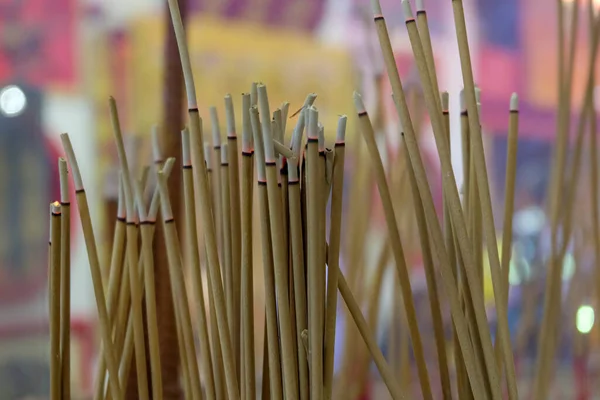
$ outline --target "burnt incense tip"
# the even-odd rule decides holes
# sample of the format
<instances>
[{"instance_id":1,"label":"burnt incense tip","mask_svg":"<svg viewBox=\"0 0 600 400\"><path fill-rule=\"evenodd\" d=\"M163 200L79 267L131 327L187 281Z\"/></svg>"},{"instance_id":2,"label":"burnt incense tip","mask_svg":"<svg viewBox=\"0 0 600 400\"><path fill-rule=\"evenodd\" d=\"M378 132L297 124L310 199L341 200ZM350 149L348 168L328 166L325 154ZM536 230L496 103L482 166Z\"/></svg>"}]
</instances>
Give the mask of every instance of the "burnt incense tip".
<instances>
[{"instance_id":1,"label":"burnt incense tip","mask_svg":"<svg viewBox=\"0 0 600 400\"><path fill-rule=\"evenodd\" d=\"M518 98L518 94L516 93L512 93L510 100L510 111L518 111L518 105L519 103Z\"/></svg>"},{"instance_id":2,"label":"burnt incense tip","mask_svg":"<svg viewBox=\"0 0 600 400\"><path fill-rule=\"evenodd\" d=\"M226 165L228 162L228 145L229 144L225 143L222 145L221 156L221 163L222 165Z\"/></svg>"},{"instance_id":3,"label":"burnt incense tip","mask_svg":"<svg viewBox=\"0 0 600 400\"><path fill-rule=\"evenodd\" d=\"M475 94L476 102L478 102L478 104L481 100L481 90L477 85L475 88Z\"/></svg>"},{"instance_id":4,"label":"burnt incense tip","mask_svg":"<svg viewBox=\"0 0 600 400\"><path fill-rule=\"evenodd\" d=\"M366 112L365 106L361 95L356 91L354 91L353 96L353 100L355 108L358 114L361 115L365 114Z\"/></svg>"},{"instance_id":5,"label":"burnt incense tip","mask_svg":"<svg viewBox=\"0 0 600 400\"><path fill-rule=\"evenodd\" d=\"M425 11L424 3L423 0L416 0L416 6L417 12L420 11Z\"/></svg>"},{"instance_id":6,"label":"burnt incense tip","mask_svg":"<svg viewBox=\"0 0 600 400\"><path fill-rule=\"evenodd\" d=\"M50 204L50 210L52 214L56 216L61 214L61 206L60 202L56 201L55 201Z\"/></svg>"},{"instance_id":7,"label":"burnt incense tip","mask_svg":"<svg viewBox=\"0 0 600 400\"><path fill-rule=\"evenodd\" d=\"M460 108L462 112L463 111L466 110L466 104L464 92L464 89L461 89L459 95Z\"/></svg>"},{"instance_id":8,"label":"burnt incense tip","mask_svg":"<svg viewBox=\"0 0 600 400\"><path fill-rule=\"evenodd\" d=\"M217 109L215 106L211 106L210 108L209 106L209 111L211 120L212 132L213 146L216 147L221 145L221 137L220 128Z\"/></svg>"},{"instance_id":9,"label":"burnt incense tip","mask_svg":"<svg viewBox=\"0 0 600 400\"><path fill-rule=\"evenodd\" d=\"M69 202L69 193L68 170L67 163L64 158L60 157L58 160L59 173L60 181L60 195L61 203L65 203Z\"/></svg>"},{"instance_id":10,"label":"burnt incense tip","mask_svg":"<svg viewBox=\"0 0 600 400\"><path fill-rule=\"evenodd\" d=\"M407 21L414 20L414 17L411 6L408 0L403 0L401 1L403 13L406 20Z\"/></svg>"},{"instance_id":11,"label":"burnt incense tip","mask_svg":"<svg viewBox=\"0 0 600 400\"><path fill-rule=\"evenodd\" d=\"M444 91L441 93L441 97L442 109L446 111L449 109L449 95L448 91Z\"/></svg>"},{"instance_id":12,"label":"burnt incense tip","mask_svg":"<svg viewBox=\"0 0 600 400\"><path fill-rule=\"evenodd\" d=\"M212 170L212 151L210 143L206 142L204 142L204 156L206 164L208 170Z\"/></svg>"},{"instance_id":13,"label":"burnt incense tip","mask_svg":"<svg viewBox=\"0 0 600 400\"><path fill-rule=\"evenodd\" d=\"M152 153L154 162L159 162L164 159L163 158L160 146L159 133L159 129L157 124L152 125L151 133Z\"/></svg>"},{"instance_id":14,"label":"burnt incense tip","mask_svg":"<svg viewBox=\"0 0 600 400\"><path fill-rule=\"evenodd\" d=\"M190 135L188 130L186 129L185 129L181 131L182 147L182 157L183 165L190 165L191 163L190 142Z\"/></svg>"}]
</instances>

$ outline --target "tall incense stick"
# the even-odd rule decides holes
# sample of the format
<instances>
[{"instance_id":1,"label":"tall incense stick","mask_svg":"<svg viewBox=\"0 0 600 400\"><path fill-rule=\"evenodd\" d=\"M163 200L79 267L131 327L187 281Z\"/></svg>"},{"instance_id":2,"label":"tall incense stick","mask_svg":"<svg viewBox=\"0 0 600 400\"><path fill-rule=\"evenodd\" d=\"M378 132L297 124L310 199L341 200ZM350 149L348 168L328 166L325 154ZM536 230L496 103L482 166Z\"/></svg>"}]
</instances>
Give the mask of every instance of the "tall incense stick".
<instances>
[{"instance_id":1,"label":"tall incense stick","mask_svg":"<svg viewBox=\"0 0 600 400\"><path fill-rule=\"evenodd\" d=\"M71 299L70 295L71 287L71 245L71 234L70 201L67 164L65 159L59 157L60 193L61 215L61 238L60 242L61 246L61 280L60 285L61 293L60 298L61 310L60 315L61 317L60 326L61 372L62 377L61 390L61 395L66 399L71 398L70 349L70 325Z\"/></svg>"},{"instance_id":2,"label":"tall incense stick","mask_svg":"<svg viewBox=\"0 0 600 400\"><path fill-rule=\"evenodd\" d=\"M61 306L60 302L61 284L61 208L60 203L55 202L50 204L50 250L49 257L50 261L49 265L50 309L49 308L50 325L50 400L57 400L61 399L61 385L62 383L61 368L60 331L61 325Z\"/></svg>"}]
</instances>

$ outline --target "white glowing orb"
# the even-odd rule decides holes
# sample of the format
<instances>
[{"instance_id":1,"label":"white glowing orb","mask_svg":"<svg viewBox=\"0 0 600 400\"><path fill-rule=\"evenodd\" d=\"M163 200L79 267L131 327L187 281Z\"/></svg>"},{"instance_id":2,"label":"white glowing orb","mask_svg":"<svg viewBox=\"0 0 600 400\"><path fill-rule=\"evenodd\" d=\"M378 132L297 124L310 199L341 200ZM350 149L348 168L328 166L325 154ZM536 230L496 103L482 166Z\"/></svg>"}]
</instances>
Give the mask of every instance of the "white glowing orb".
<instances>
[{"instance_id":1,"label":"white glowing orb","mask_svg":"<svg viewBox=\"0 0 600 400\"><path fill-rule=\"evenodd\" d=\"M594 324L595 318L595 314L594 310L591 306L587 305L581 305L577 311L576 316L576 327L579 332L583 334L586 334L590 332Z\"/></svg>"},{"instance_id":2,"label":"white glowing orb","mask_svg":"<svg viewBox=\"0 0 600 400\"><path fill-rule=\"evenodd\" d=\"M25 94L19 87L14 85L11 85L4 88L0 91L0 111L6 116L13 117L18 115L22 113L25 108L27 104L27 100Z\"/></svg>"}]
</instances>

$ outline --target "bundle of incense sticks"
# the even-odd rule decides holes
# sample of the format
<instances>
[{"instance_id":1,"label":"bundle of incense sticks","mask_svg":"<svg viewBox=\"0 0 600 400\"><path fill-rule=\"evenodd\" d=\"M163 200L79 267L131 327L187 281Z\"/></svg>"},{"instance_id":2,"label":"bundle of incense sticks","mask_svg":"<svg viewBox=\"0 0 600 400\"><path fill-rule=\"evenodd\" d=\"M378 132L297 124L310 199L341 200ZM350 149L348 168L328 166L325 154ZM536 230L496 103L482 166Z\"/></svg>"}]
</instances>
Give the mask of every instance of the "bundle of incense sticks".
<instances>
[{"instance_id":1,"label":"bundle of incense sticks","mask_svg":"<svg viewBox=\"0 0 600 400\"><path fill-rule=\"evenodd\" d=\"M519 399L507 314L518 135L518 97L512 95L507 112L508 143L502 247L498 252L480 118L480 98L473 79L462 0L452 1L464 86L460 101L461 140L464 178L460 192L450 158L449 94L439 90L426 11L418 0L416 18L408 1L402 0L407 29L442 170L443 216L438 218L419 146L415 96L405 93L396 65L382 10L377 0L371 0L374 21L401 126L402 153L386 172L375 137L382 130L381 104L372 120L359 93L354 92L355 125L365 142L355 145L357 168L352 180L350 212L343 214L346 115L339 118L334 143L325 142L325 127L320 123L315 94L308 94L299 111L288 118L289 103L272 107L265 84L255 82L239 100L242 125L237 127L233 97L225 95L226 141L222 143L217 108L210 108L213 144L205 141L182 21L176 0L168 1L183 68L188 106L188 125L181 132L182 173L184 214L174 216L167 183L175 159L161 161L158 140L152 140L156 162L151 175L134 176L124 148L116 102L110 98L110 112L119 162L119 205L108 269L101 267L84 185L68 134L61 137L67 160L60 158L61 201L50 204L49 290L51 346L51 399L70 398L69 335L69 169L72 177L92 276L102 342L95 382L94 399L124 399L131 368L135 368L138 399L163 398L163 371L155 294L157 285L171 284L180 362L180 376L186 399L251 399L262 393L262 399L355 399L365 387L371 359L392 399L412 398L408 346L412 347L420 389L418 398L501 399ZM569 48L571 61L566 69L561 58L559 125L555 167L549 201L553 236L538 364L533 389L534 399L547 399L557 338L556 333L561 301L560 281L562 261L573 229L573 208L580 168L586 121L591 121L592 198L595 260L600 261L600 230L598 226L595 121L592 93L600 23L590 4L590 52L589 71L570 174L565 178L575 42L573 29ZM413 214L423 260L438 370L433 380L423 345L429 338L419 325L403 239L400 213ZM371 177L377 185L388 231L374 266L375 278L368 293L354 293L362 276L370 203L363 199ZM390 257L395 267L393 306L386 360L377 340L376 324L383 273ZM334 370L338 291L360 336L347 326L342 368ZM156 281L153 248L155 225L162 225L168 258L169 282ZM496 332L491 332L483 295L484 243L489 260L497 319ZM265 319L258 321L254 315L254 252L262 253ZM343 219L351 232L347 236L348 279L340 268ZM264 364L258 366L254 334L256 326L264 326ZM449 304L452 328L450 354L444 326L443 305ZM253 236L253 199L258 199L259 236ZM183 246L176 227L183 222ZM560 28L560 48L563 52L564 32ZM363 341L370 357L361 355ZM287 121L295 119L295 126L288 130ZM567 206L558 207L564 194ZM367 302L367 316L360 308ZM562 2L558 16L562 25ZM517 339L517 357L522 349Z\"/></svg>"}]
</instances>

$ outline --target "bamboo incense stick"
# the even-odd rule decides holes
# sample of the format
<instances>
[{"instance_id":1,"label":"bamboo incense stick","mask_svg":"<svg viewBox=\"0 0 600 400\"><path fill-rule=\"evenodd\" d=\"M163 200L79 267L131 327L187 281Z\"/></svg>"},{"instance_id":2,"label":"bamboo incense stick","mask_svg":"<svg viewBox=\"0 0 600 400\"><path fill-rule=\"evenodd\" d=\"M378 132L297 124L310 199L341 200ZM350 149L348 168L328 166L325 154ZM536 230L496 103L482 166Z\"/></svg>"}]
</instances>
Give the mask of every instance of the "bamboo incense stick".
<instances>
[{"instance_id":1,"label":"bamboo incense stick","mask_svg":"<svg viewBox=\"0 0 600 400\"><path fill-rule=\"evenodd\" d=\"M220 340L216 318L216 312L210 275L210 269L207 269L207 283L209 302L209 314L211 323L209 324L211 349L212 353L213 370L216 398L223 398L225 392L223 372L223 366ZM219 175L218 165L220 161L213 161L213 148L208 142L204 142L204 152L207 169L207 177L209 187L214 187L213 182L215 175ZM217 172L213 174L213 164L216 168ZM216 221L220 220L220 214L215 217Z\"/></svg>"},{"instance_id":2,"label":"bamboo incense stick","mask_svg":"<svg viewBox=\"0 0 600 400\"><path fill-rule=\"evenodd\" d=\"M258 199L259 203L261 227L263 267L265 291L266 323L266 329L268 348L268 366L270 389L270 398L274 400L283 399L281 376L281 370L278 334L273 253L271 241L272 241L269 216L270 210L270 204L267 191L266 172L262 132L259 120L258 110L254 105L250 110L253 133L258 184Z\"/></svg>"},{"instance_id":3,"label":"bamboo incense stick","mask_svg":"<svg viewBox=\"0 0 600 400\"><path fill-rule=\"evenodd\" d=\"M319 291L322 286L320 278L322 274L322 265L320 265L320 249L322 242L319 242L319 233L320 217L319 208L320 201L318 167L318 113L312 106L308 111L307 137L308 142L306 153L308 167L307 178L307 210L308 214L307 225L307 237L308 245L307 249L308 271L308 310L309 320L308 324L310 359L309 363L310 383L310 399L321 400L323 396L323 320L322 316L323 306L323 293Z\"/></svg>"},{"instance_id":4,"label":"bamboo incense stick","mask_svg":"<svg viewBox=\"0 0 600 400\"><path fill-rule=\"evenodd\" d=\"M71 286L71 233L70 200L67 162L64 158L59 158L60 192L61 218L61 237L60 241L61 247L61 260L60 269L61 273L60 284L61 293L60 298L61 316L60 327L61 375L62 376L61 389L61 395L66 399L71 398L70 349L70 338Z\"/></svg>"},{"instance_id":5,"label":"bamboo incense stick","mask_svg":"<svg viewBox=\"0 0 600 400\"><path fill-rule=\"evenodd\" d=\"M431 84L420 38L412 16L410 4L406 0L402 2L407 20L406 24L424 90L426 103L433 125L438 151L444 172L445 189L449 191L447 199L452 203L451 208L453 220L453 225L457 230L460 247L467 265L467 271L472 271L473 260L464 240L467 236L450 158L446 139L442 136L444 129L441 116L438 112L438 102ZM508 374L509 393L511 398L515 398L517 394L514 380L514 364L510 347L510 340L508 328L508 322L505 316L504 304L499 286L500 282L500 269L491 205L482 141L480 135L473 134L479 126L479 119L477 114L475 118L469 120L471 124L471 139L475 138L477 173L479 183L478 187L482 201L482 208L484 225L489 254L494 287L499 294L496 298L497 308L500 315L498 319L500 338L505 344L504 356L507 366L513 373ZM500 384L497 371L497 367L494 361L491 341L487 327L487 321L481 292L472 296L476 301L476 316L483 347L483 352L492 393L495 398L500 398ZM472 80L466 83L467 107L472 99L474 107L474 87ZM474 284L474 273L468 274L470 289L476 291ZM466 64L463 47L461 60ZM475 110L470 112L472 114L478 112ZM477 125L473 124L476 118Z\"/></svg>"},{"instance_id":6,"label":"bamboo incense stick","mask_svg":"<svg viewBox=\"0 0 600 400\"><path fill-rule=\"evenodd\" d=\"M181 252L180 245L175 226L175 220L171 210L171 206L166 182L166 178L163 172L159 171L157 174L158 178L158 184L161 200L161 209L164 227L165 227L165 238L169 261L171 283L173 286L173 292L176 297L174 305L178 310L180 316L182 337L184 341L190 376L192 399L202 399L202 393L201 389L197 363L195 358L196 354L189 310L187 303L187 297L181 262Z\"/></svg>"},{"instance_id":7,"label":"bamboo incense stick","mask_svg":"<svg viewBox=\"0 0 600 400\"><path fill-rule=\"evenodd\" d=\"M303 107L298 111L300 114L298 117L297 122L292 135L290 147L291 147L294 154L300 160L301 153L302 149L302 140L304 129L305 129L307 109L314 104L314 102L316 99L317 95L311 92L306 98L303 104ZM295 113L293 116L297 114Z\"/></svg>"},{"instance_id":8,"label":"bamboo incense stick","mask_svg":"<svg viewBox=\"0 0 600 400\"><path fill-rule=\"evenodd\" d=\"M62 381L60 340L61 316L61 305L60 303L61 293L61 208L60 203L56 202L50 204L50 251L49 255L50 263L49 275L50 285L49 297L50 339L50 400L61 400L61 387Z\"/></svg>"},{"instance_id":9,"label":"bamboo incense stick","mask_svg":"<svg viewBox=\"0 0 600 400\"><path fill-rule=\"evenodd\" d=\"M192 285L196 302L200 353L204 375L204 385L206 389L206 396L210 399L216 399L216 394L213 375L213 368L211 358L210 344L202 278L200 268L200 264L198 248L198 236L196 228L196 217L194 203L193 181L191 159L189 131L183 129L182 134L182 161L185 209L186 221L186 234L188 259L190 263L190 267L192 274Z\"/></svg>"},{"instance_id":10,"label":"bamboo incense stick","mask_svg":"<svg viewBox=\"0 0 600 400\"><path fill-rule=\"evenodd\" d=\"M230 327L232 334L232 338L235 358L237 365L238 379L240 379L240 313L241 291L241 230L240 197L239 158L233 101L229 94L225 96L225 108L227 128L228 158L230 164L229 171L230 197L231 219L231 247L232 251L231 256L233 312L233 321Z\"/></svg>"},{"instance_id":11,"label":"bamboo incense stick","mask_svg":"<svg viewBox=\"0 0 600 400\"><path fill-rule=\"evenodd\" d=\"M419 34L423 44L424 54L429 74L431 78L431 83L437 96L439 91L439 87L437 74L435 66L435 60L434 56L426 11L422 0L416 0L416 22ZM442 112L444 108L442 105ZM446 111L447 107L445 107Z\"/></svg>"},{"instance_id":12,"label":"bamboo incense stick","mask_svg":"<svg viewBox=\"0 0 600 400\"><path fill-rule=\"evenodd\" d=\"M403 299L406 310L408 323L421 385L422 395L427 399L432 399L432 394L423 351L422 340L417 321L409 275L400 237L385 173L377 147L370 122L360 96L356 92L354 96L355 107L359 116L359 124L372 159L376 180L383 206L390 239L390 243L400 281Z\"/></svg>"},{"instance_id":13,"label":"bamboo incense stick","mask_svg":"<svg viewBox=\"0 0 600 400\"><path fill-rule=\"evenodd\" d=\"M505 297L508 305L509 284L510 262L512 254L512 224L514 208L514 200L516 173L516 169L518 138L518 122L519 124L518 98L517 94L513 93L510 100L508 137L507 144L507 155L505 181L504 214L502 248L502 283L505 289ZM501 372L502 368L500 342L496 342L496 360Z\"/></svg>"},{"instance_id":14,"label":"bamboo incense stick","mask_svg":"<svg viewBox=\"0 0 600 400\"><path fill-rule=\"evenodd\" d=\"M295 153L289 148L279 141L274 139L273 141L276 154L289 158L295 157Z\"/></svg>"},{"instance_id":15,"label":"bamboo incense stick","mask_svg":"<svg viewBox=\"0 0 600 400\"><path fill-rule=\"evenodd\" d=\"M223 238L223 225L221 207L221 182L219 167L214 168L218 172L214 175L211 187L213 192L214 217L217 237L218 247L222 251L224 247ZM212 130L212 138L214 155L215 165L219 165L221 158L221 134L218 113L216 107L212 106L209 108ZM221 252L221 259L223 263L223 255Z\"/></svg>"},{"instance_id":16,"label":"bamboo incense stick","mask_svg":"<svg viewBox=\"0 0 600 400\"><path fill-rule=\"evenodd\" d=\"M115 99L111 97L109 100L109 104L111 119L119 161L123 176L123 183L127 216L126 238L127 238L126 254L129 273L129 279L131 294L131 317L133 320L134 338L138 392L139 396L142 400L149 399L145 343L144 326L142 306L143 289L138 278L137 268L138 262L138 244L139 228L136 223L138 219L135 210L135 205L131 180L127 158L124 147Z\"/></svg>"},{"instance_id":17,"label":"bamboo incense stick","mask_svg":"<svg viewBox=\"0 0 600 400\"><path fill-rule=\"evenodd\" d=\"M251 102L250 94L242 94L242 162L241 185L241 252L241 297L242 333L243 339L242 346L245 377L244 394L244 398L248 400L256 397L255 366L254 331L254 306L253 283L253 241L252 237L253 227L252 221L253 201L253 161L254 153L250 112Z\"/></svg>"},{"instance_id":18,"label":"bamboo incense stick","mask_svg":"<svg viewBox=\"0 0 600 400\"><path fill-rule=\"evenodd\" d=\"M221 183L221 206L223 226L223 265L223 269L225 296L228 322L229 326L233 326L234 312L232 257L231 213L231 202L229 174L229 165L228 160L229 156L228 147L228 143L223 143L221 147L220 181ZM233 342L233 334L229 339Z\"/></svg>"},{"instance_id":19,"label":"bamboo incense stick","mask_svg":"<svg viewBox=\"0 0 600 400\"><path fill-rule=\"evenodd\" d=\"M68 135L64 132L61 136L62 144L70 166L76 192L76 197L79 210L81 223L87 250L97 307L102 340L105 344L105 349L104 353L109 374L109 386L113 399L120 399L121 393L118 377L118 369L117 358L111 337L110 327L104 291L102 285L101 271L91 220L87 199L81 176L75 155Z\"/></svg>"},{"instance_id":20,"label":"bamboo incense stick","mask_svg":"<svg viewBox=\"0 0 600 400\"><path fill-rule=\"evenodd\" d=\"M298 160L295 157L288 159L289 208L290 220L290 236L292 252L292 265L295 303L296 311L296 331L298 362L300 400L309 400L309 383L307 358L300 355L303 354L302 332L308 328L306 297L306 288L304 268L304 247L303 243L300 198Z\"/></svg>"},{"instance_id":21,"label":"bamboo incense stick","mask_svg":"<svg viewBox=\"0 0 600 400\"><path fill-rule=\"evenodd\" d=\"M344 115L339 118L336 136L331 208L330 223L329 249L327 261L328 268L327 285L327 294L325 328L324 388L324 398L328 400L332 399L333 387L334 359L336 324L337 308L337 288L341 239L342 202L343 196L345 149L345 137L347 117Z\"/></svg>"},{"instance_id":22,"label":"bamboo incense stick","mask_svg":"<svg viewBox=\"0 0 600 400\"><path fill-rule=\"evenodd\" d=\"M269 120L270 114L267 94L265 85L258 84L258 99L261 110L262 121L261 121L265 159L270 223L274 264L274 270L278 310L284 385L285 398L290 400L298 398L297 371L293 354L293 345L291 327L291 322L288 305L289 299L289 291L287 277L288 262L286 249L283 240L282 208L281 197L277 187L277 166L273 144L272 127Z\"/></svg>"}]
</instances>

